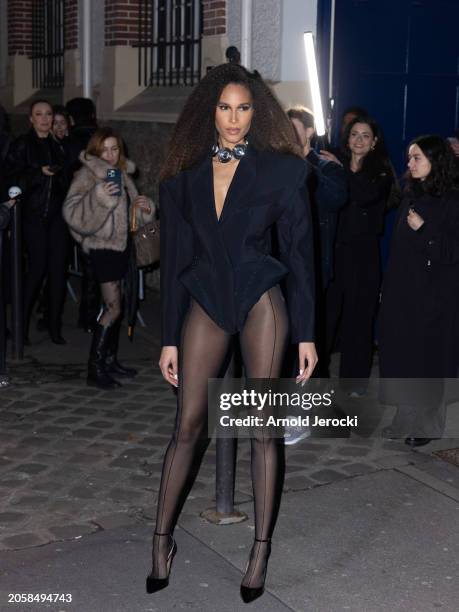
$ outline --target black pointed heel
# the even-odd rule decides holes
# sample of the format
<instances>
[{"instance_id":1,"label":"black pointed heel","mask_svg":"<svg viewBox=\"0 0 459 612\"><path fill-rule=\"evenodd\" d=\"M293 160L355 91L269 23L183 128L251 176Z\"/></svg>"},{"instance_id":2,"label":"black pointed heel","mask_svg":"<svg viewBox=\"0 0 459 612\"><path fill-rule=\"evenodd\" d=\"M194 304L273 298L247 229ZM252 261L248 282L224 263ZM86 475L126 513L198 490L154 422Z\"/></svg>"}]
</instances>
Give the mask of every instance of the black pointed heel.
<instances>
[{"instance_id":1,"label":"black pointed heel","mask_svg":"<svg viewBox=\"0 0 459 612\"><path fill-rule=\"evenodd\" d=\"M154 577L151 573L147 576L146 581L146 589L147 593L153 593L163 589L167 587L169 583L170 572L173 559L177 551L177 546L175 541L169 533L163 534L155 532L154 535L161 536L169 536L172 541L172 545L167 558L167 576L164 578L158 578Z\"/></svg>"},{"instance_id":2,"label":"black pointed heel","mask_svg":"<svg viewBox=\"0 0 459 612\"><path fill-rule=\"evenodd\" d=\"M268 543L266 556L265 559L265 565L263 574L262 585L258 587L248 587L242 584L241 583L240 589L240 593L242 600L246 603L250 603L260 597L264 593L264 589L266 576L268 559L270 555L271 551L271 539L262 540L255 538L255 542ZM247 564L246 573L249 567L251 558Z\"/></svg>"}]
</instances>

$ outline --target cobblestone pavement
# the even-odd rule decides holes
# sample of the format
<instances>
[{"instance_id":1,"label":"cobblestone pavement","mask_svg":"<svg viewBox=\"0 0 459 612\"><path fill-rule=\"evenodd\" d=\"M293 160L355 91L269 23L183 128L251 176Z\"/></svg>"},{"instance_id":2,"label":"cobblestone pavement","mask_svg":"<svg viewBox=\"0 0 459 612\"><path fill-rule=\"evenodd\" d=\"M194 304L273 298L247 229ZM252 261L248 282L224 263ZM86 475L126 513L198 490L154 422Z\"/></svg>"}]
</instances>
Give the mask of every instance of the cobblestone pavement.
<instances>
[{"instance_id":1,"label":"cobblestone pavement","mask_svg":"<svg viewBox=\"0 0 459 612\"><path fill-rule=\"evenodd\" d=\"M129 361L139 369L139 376L116 391L102 391L86 387L84 364L45 364L32 357L14 368L14 384L0 392L0 549L15 549L41 545L53 541L78 538L103 529L152 520L160 478L161 461L172 429L175 415L175 397L173 391L163 382L157 369L152 368L150 359ZM396 462L409 465L414 455L401 443L388 443L379 439L354 436L348 439L309 439L287 449L285 491L297 491L393 467ZM211 444L187 505L197 512L212 505L215 485L215 447ZM250 467L250 448L247 440L241 440L239 449L236 502L246 502L251 496Z\"/></svg>"}]
</instances>

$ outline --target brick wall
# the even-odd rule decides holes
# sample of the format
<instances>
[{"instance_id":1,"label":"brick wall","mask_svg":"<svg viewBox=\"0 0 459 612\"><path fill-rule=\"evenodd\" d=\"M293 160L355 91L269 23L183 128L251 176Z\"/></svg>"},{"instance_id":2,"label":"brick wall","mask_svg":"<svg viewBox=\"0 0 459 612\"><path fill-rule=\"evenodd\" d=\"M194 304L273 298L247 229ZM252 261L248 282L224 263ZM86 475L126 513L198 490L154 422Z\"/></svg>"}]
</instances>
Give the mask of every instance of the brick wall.
<instances>
[{"instance_id":1,"label":"brick wall","mask_svg":"<svg viewBox=\"0 0 459 612\"><path fill-rule=\"evenodd\" d=\"M64 5L65 48L66 50L75 49L78 47L78 0L64 0Z\"/></svg>"},{"instance_id":2,"label":"brick wall","mask_svg":"<svg viewBox=\"0 0 459 612\"><path fill-rule=\"evenodd\" d=\"M8 5L8 54L29 55L32 51L32 0L9 0Z\"/></svg>"},{"instance_id":3,"label":"brick wall","mask_svg":"<svg viewBox=\"0 0 459 612\"><path fill-rule=\"evenodd\" d=\"M144 3L139 3L139 0L105 0L105 42L106 46L112 46L116 45L127 46L136 46L138 41L139 15L139 4L142 4L142 11L145 11ZM203 0L203 35L209 35L222 34L226 33L226 0ZM148 10L151 6L151 2L147 4ZM140 15L145 18L144 12Z\"/></svg>"},{"instance_id":4,"label":"brick wall","mask_svg":"<svg viewBox=\"0 0 459 612\"><path fill-rule=\"evenodd\" d=\"M111 46L118 45L123 46L136 45L138 38L139 0L105 0L105 42L106 46Z\"/></svg>"},{"instance_id":5,"label":"brick wall","mask_svg":"<svg viewBox=\"0 0 459 612\"><path fill-rule=\"evenodd\" d=\"M203 32L204 36L211 35L226 34L226 0L203 0Z\"/></svg>"}]
</instances>

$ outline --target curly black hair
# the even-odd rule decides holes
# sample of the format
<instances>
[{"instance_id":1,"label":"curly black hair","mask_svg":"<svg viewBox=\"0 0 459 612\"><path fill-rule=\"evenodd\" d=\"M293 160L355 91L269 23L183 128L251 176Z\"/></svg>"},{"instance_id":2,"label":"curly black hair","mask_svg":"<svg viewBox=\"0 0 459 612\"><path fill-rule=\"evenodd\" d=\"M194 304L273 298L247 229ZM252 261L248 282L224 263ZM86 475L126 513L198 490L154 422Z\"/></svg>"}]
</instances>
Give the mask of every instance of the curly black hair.
<instances>
[{"instance_id":1,"label":"curly black hair","mask_svg":"<svg viewBox=\"0 0 459 612\"><path fill-rule=\"evenodd\" d=\"M199 83L188 98L176 124L165 160L160 171L160 181L174 176L182 170L190 168L206 156L215 142L215 111L223 89L229 84L236 84L244 86L250 91L253 101L254 113L250 129L247 137L251 145L258 150L268 150L286 153L301 157L301 150L297 144L294 129L274 94L256 71L252 72L237 64L229 63L213 67Z\"/></svg>"},{"instance_id":2,"label":"curly black hair","mask_svg":"<svg viewBox=\"0 0 459 612\"><path fill-rule=\"evenodd\" d=\"M449 144L445 139L438 135L422 135L412 140L407 149L416 144L431 163L431 170L424 181L412 177L408 169L406 176L406 189L408 193L415 193L424 192L434 196L440 197L450 190L459 188L459 174L456 160Z\"/></svg>"}]
</instances>

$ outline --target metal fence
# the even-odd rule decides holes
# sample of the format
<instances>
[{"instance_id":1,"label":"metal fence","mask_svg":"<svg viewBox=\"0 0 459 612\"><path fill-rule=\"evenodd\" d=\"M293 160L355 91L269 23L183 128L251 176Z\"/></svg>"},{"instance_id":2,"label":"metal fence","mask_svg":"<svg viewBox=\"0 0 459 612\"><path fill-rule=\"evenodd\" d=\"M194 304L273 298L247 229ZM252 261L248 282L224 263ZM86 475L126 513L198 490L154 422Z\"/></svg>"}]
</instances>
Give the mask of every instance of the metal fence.
<instances>
[{"instance_id":1,"label":"metal fence","mask_svg":"<svg viewBox=\"0 0 459 612\"><path fill-rule=\"evenodd\" d=\"M198 0L139 0L138 48L139 52L139 69L138 76L139 84L147 87L154 86L173 86L178 85L191 86L199 81L201 64L202 10L202 2Z\"/></svg>"},{"instance_id":2,"label":"metal fence","mask_svg":"<svg viewBox=\"0 0 459 612\"><path fill-rule=\"evenodd\" d=\"M32 0L32 60L33 88L60 88L64 86L64 0Z\"/></svg>"}]
</instances>

